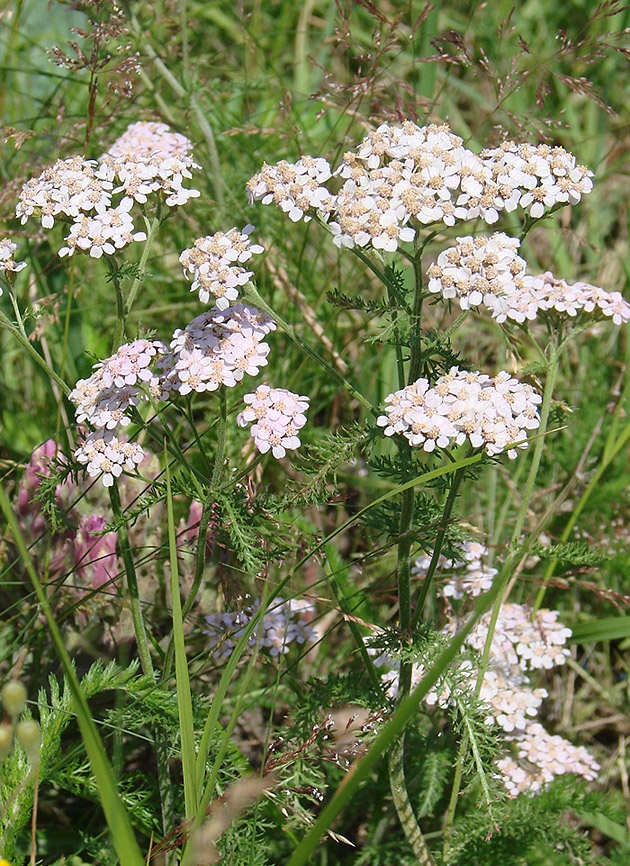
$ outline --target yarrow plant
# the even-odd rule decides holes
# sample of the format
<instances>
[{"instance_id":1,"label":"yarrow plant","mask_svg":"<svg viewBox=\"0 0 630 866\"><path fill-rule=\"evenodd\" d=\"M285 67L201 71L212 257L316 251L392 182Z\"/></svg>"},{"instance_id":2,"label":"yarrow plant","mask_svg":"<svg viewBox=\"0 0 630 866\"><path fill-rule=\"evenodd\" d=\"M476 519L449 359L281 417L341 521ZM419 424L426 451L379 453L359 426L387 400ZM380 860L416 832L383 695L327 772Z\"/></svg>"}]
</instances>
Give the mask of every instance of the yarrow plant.
<instances>
[{"instance_id":1,"label":"yarrow plant","mask_svg":"<svg viewBox=\"0 0 630 866\"><path fill-rule=\"evenodd\" d=\"M596 783L602 757L571 741L545 702L554 688L549 673L569 666L574 613L541 605L556 563L566 552L562 545L532 604L524 577L541 531L563 502L560 496L541 517L535 493L545 449L553 446L553 395L564 350L592 322L627 324L630 305L619 292L528 271L528 235L541 219L591 193L594 174L563 147L510 141L474 152L446 124L381 123L334 163L318 155L266 164L245 184L249 205L275 205L291 226L302 221L331 244L322 253L325 269L349 260L367 267L369 297L329 292L330 303L374 319L369 354L359 342L341 352L281 263L263 229L260 243L254 226L223 228L196 218L193 142L160 121L135 121L95 160L83 154L59 159L23 185L14 209L22 227L38 221L35 246L62 223L61 265L107 282L116 298L116 321L111 350L100 341L96 364L64 355L58 373L47 348L41 356L26 331L15 286L17 241L0 241L0 266L17 320L0 321L49 375L59 396L57 437L31 453L12 502L2 498L12 540L46 617L66 617L65 631L52 634L62 659L68 645L90 653L119 653L115 687L127 695L110 703L107 725L114 725L114 773L87 706L76 704L120 863L138 866L145 860L133 832L162 836L152 852L188 866L224 846L225 862L305 864L328 831L335 843L363 846L356 863L381 862L455 863L471 822L487 842L522 804L557 797L558 777L573 774ZM143 330L132 308L153 279L147 268L157 237L164 269L180 264L181 305L194 305L190 322L174 304L168 332ZM115 784L131 756L125 735L142 727L142 757L157 767L155 826L149 827L145 804ZM487 358L463 357L454 342L466 319L489 312L483 329ZM339 706L362 734L360 747L347 750L332 718ZM329 828L346 805L366 813L348 839ZM266 860L259 832L280 814L287 823ZM397 821L401 830L386 860L377 859L371 846ZM66 775L43 763L52 789L86 776L84 763ZM488 500L492 526L485 534L468 521ZM211 126L193 99L210 157L215 146ZM233 794L236 775L256 788L250 799ZM271 286L292 303L291 316L275 309ZM59 747L61 732L43 729L47 755ZM78 702L75 668L67 661L68 695ZM278 713L272 699L293 691L286 713ZM546 829L552 846L566 841L557 828ZM124 667L136 652L142 674ZM370 776L374 783L367 800L359 785ZM564 495L584 477L581 463ZM74 424L66 420L66 397L75 409ZM477 493L490 477L493 496ZM292 342L305 365L293 365ZM79 793L94 796L91 777ZM381 757L388 767L369 776ZM73 388L63 378L77 368ZM577 568L592 567L584 552ZM68 299L66 332L73 321Z\"/></svg>"}]
</instances>

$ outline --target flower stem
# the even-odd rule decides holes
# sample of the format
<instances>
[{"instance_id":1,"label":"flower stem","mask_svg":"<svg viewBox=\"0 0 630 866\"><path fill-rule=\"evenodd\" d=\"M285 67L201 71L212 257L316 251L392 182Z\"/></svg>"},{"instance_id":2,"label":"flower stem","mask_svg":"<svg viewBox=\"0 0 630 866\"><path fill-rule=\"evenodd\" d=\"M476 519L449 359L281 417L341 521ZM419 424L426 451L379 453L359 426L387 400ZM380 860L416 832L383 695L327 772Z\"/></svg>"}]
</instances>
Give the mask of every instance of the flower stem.
<instances>
[{"instance_id":1,"label":"flower stem","mask_svg":"<svg viewBox=\"0 0 630 866\"><path fill-rule=\"evenodd\" d=\"M459 488L464 475L465 470L461 469L456 471L452 479L449 491L439 525L431 560L416 601L412 622L412 628L416 626L422 615L431 583L438 565L446 533Z\"/></svg>"},{"instance_id":2,"label":"flower stem","mask_svg":"<svg viewBox=\"0 0 630 866\"><path fill-rule=\"evenodd\" d=\"M109 488L112 510L116 524L116 528L121 556L124 565L135 635L142 667L143 673L152 677L154 671L141 609L136 571L126 526L123 516L118 484L115 479L113 485Z\"/></svg>"},{"instance_id":3,"label":"flower stem","mask_svg":"<svg viewBox=\"0 0 630 866\"><path fill-rule=\"evenodd\" d=\"M330 376L347 391L365 408L377 417L380 413L378 409L371 404L361 393L332 366L313 349L299 337L292 327L270 307L259 294L253 284L249 283L246 288L246 294L249 300L273 318L293 341L308 355L327 371Z\"/></svg>"},{"instance_id":4,"label":"flower stem","mask_svg":"<svg viewBox=\"0 0 630 866\"><path fill-rule=\"evenodd\" d=\"M435 866L435 861L419 828L411 805L406 787L403 762L404 744L404 734L394 742L390 750L388 764L392 796L398 817L407 839L416 859L418 866Z\"/></svg>"},{"instance_id":5,"label":"flower stem","mask_svg":"<svg viewBox=\"0 0 630 866\"><path fill-rule=\"evenodd\" d=\"M542 456L553 394L559 368L560 350L555 340L551 342L547 366L547 373L541 409L541 421L526 482L523 498L510 541L510 550L496 579L493 588L497 588L496 594L475 686L475 696L479 697L488 665L493 638L501 606L503 602L504 589L510 577L517 556L524 552L515 550L523 529ZM465 735L460 745L444 834L444 854L447 850L450 832L453 824L463 770L463 760L469 738Z\"/></svg>"}]
</instances>

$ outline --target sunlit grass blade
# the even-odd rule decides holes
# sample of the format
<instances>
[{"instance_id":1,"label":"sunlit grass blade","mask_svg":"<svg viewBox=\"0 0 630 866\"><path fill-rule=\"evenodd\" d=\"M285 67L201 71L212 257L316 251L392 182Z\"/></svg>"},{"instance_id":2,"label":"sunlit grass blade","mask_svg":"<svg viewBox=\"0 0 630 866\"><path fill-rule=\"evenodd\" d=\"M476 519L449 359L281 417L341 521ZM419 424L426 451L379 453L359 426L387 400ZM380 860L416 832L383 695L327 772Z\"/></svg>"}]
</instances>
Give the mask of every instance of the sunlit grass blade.
<instances>
[{"instance_id":1,"label":"sunlit grass blade","mask_svg":"<svg viewBox=\"0 0 630 866\"><path fill-rule=\"evenodd\" d=\"M170 563L171 595L174 649L175 647L175 667L179 721L186 818L190 818L195 814L197 807L196 757L194 727L190 681L185 646L178 569L177 546L170 473L168 459L166 459L167 511Z\"/></svg>"},{"instance_id":2,"label":"sunlit grass blade","mask_svg":"<svg viewBox=\"0 0 630 866\"><path fill-rule=\"evenodd\" d=\"M620 616L618 617L610 617L579 624L573 627L570 642L575 643L586 643L600 641L618 640L630 637L630 616Z\"/></svg>"},{"instance_id":3,"label":"sunlit grass blade","mask_svg":"<svg viewBox=\"0 0 630 866\"><path fill-rule=\"evenodd\" d=\"M127 866L143 866L144 861L127 812L116 789L113 772L75 671L52 613L43 587L37 575L16 519L4 489L0 486L0 504L48 624L53 642L76 705L76 714L81 734L99 793L100 800L119 861Z\"/></svg>"}]
</instances>

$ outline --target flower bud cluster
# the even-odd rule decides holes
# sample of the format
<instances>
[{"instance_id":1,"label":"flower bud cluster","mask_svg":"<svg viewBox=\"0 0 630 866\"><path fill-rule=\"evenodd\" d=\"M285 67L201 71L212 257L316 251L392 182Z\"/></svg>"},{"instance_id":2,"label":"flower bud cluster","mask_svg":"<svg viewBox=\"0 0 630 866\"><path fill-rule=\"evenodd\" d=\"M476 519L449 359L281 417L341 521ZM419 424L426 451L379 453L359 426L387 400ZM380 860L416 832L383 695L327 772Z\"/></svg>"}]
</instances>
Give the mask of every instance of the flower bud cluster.
<instances>
[{"instance_id":1,"label":"flower bud cluster","mask_svg":"<svg viewBox=\"0 0 630 866\"><path fill-rule=\"evenodd\" d=\"M502 192L502 196L507 203L504 209L511 211L518 205L535 218L543 217L544 211L557 205L578 204L582 195L591 192L593 185L592 180L593 174L587 167L577 165L575 157L563 148L546 145L517 144L512 141L505 141L499 147L482 151L481 158L492 174L493 181Z\"/></svg>"},{"instance_id":2,"label":"flower bud cluster","mask_svg":"<svg viewBox=\"0 0 630 866\"><path fill-rule=\"evenodd\" d=\"M422 446L425 451L449 447L452 443L461 446L467 439L474 448L484 448L489 455L497 455L507 450L509 459L516 457L515 445L526 448L525 431L539 427L538 404L543 400L530 385L521 383L506 372L501 372L493 378L477 372L460 371L458 367L453 367L447 374L440 377L432 389L424 378L386 397L386 414L377 418L377 425L384 427L386 437L398 433L404 435L412 446Z\"/></svg>"},{"instance_id":3,"label":"flower bud cluster","mask_svg":"<svg viewBox=\"0 0 630 866\"><path fill-rule=\"evenodd\" d=\"M182 252L179 259L185 274L192 277L191 291L198 291L200 301L206 304L212 296L219 311L226 309L239 298L238 287L245 285L254 274L241 266L250 259L253 254L263 253L263 246L250 243L249 235L255 228L249 224L241 231L233 227L229 232L218 232L213 235L195 240L193 247Z\"/></svg>"},{"instance_id":4,"label":"flower bud cluster","mask_svg":"<svg viewBox=\"0 0 630 866\"><path fill-rule=\"evenodd\" d=\"M298 435L300 430L306 423L305 413L309 407L310 397L300 396L282 388L272 388L265 384L258 386L255 392L245 395L244 402L249 406L237 416L237 424L242 427L252 422L250 433L259 452L266 453L270 450L275 458L280 459L286 455L286 451L299 448L301 443Z\"/></svg>"},{"instance_id":5,"label":"flower bud cluster","mask_svg":"<svg viewBox=\"0 0 630 866\"><path fill-rule=\"evenodd\" d=\"M273 606L264 613L248 639L248 645L251 649L257 645L261 648L268 650L270 655L275 657L289 653L291 643L303 644L316 641L316 634L311 624L314 611L314 604L307 600L293 599L285 602L279 597L273 601ZM229 658L247 625L260 609L260 603L257 601L241 611L211 614L205 617L208 628L202 632L210 637L209 645L215 660L220 661Z\"/></svg>"},{"instance_id":6,"label":"flower bud cluster","mask_svg":"<svg viewBox=\"0 0 630 866\"><path fill-rule=\"evenodd\" d=\"M489 237L457 237L457 244L441 252L436 261L429 269L428 288L430 292L441 295L446 300L457 298L462 309L484 305L498 315L505 311L510 296L514 294L522 284L527 262L516 253L521 241L498 231Z\"/></svg>"},{"instance_id":7,"label":"flower bud cluster","mask_svg":"<svg viewBox=\"0 0 630 866\"><path fill-rule=\"evenodd\" d=\"M4 684L0 693L0 697L2 708L9 720L0 722L0 763L8 757L13 747L15 737L24 750L29 761L33 766L38 762L41 739L41 733L39 725L34 719L20 719L26 709L27 699L27 692L25 686L18 680L10 680Z\"/></svg>"},{"instance_id":8,"label":"flower bud cluster","mask_svg":"<svg viewBox=\"0 0 630 866\"><path fill-rule=\"evenodd\" d=\"M0 241L0 273L17 273L27 266L27 262L16 262L13 255L20 245L12 241L8 238L5 238ZM3 292L0 287L0 294Z\"/></svg>"},{"instance_id":9,"label":"flower bud cluster","mask_svg":"<svg viewBox=\"0 0 630 866\"><path fill-rule=\"evenodd\" d=\"M475 541L465 540L459 555L451 560L440 554L437 566L437 573L448 572L454 572L441 587L441 593L444 597L459 600L465 597L475 597L490 589L494 578L498 572L484 564L483 559L488 553L487 546ZM412 573L422 578L426 576L432 557L425 554L416 559L412 569Z\"/></svg>"},{"instance_id":10,"label":"flower bud cluster","mask_svg":"<svg viewBox=\"0 0 630 866\"><path fill-rule=\"evenodd\" d=\"M165 361L162 384L165 390L172 390L183 394L217 390L219 386L234 387L246 375L257 375L261 366L266 366L269 347L264 341L265 336L277 327L272 319L264 313L251 306L237 304L222 311L215 307L192 320L184 329L177 329L170 344L171 353Z\"/></svg>"}]
</instances>

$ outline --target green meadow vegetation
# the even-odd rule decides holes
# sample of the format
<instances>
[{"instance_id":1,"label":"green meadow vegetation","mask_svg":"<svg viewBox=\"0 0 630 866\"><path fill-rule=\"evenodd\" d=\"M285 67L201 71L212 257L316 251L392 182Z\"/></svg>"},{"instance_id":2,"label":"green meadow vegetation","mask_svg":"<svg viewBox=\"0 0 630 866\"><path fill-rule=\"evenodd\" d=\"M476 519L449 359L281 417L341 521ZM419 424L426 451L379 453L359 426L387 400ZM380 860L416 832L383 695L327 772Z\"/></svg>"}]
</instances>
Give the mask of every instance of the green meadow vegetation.
<instances>
[{"instance_id":1,"label":"green meadow vegetation","mask_svg":"<svg viewBox=\"0 0 630 866\"><path fill-rule=\"evenodd\" d=\"M620 2L318 0L235 3L188 0L5 0L0 6L0 522L0 866L203 866L413 866L622 866L630 859L630 249L630 8Z\"/></svg>"}]
</instances>

